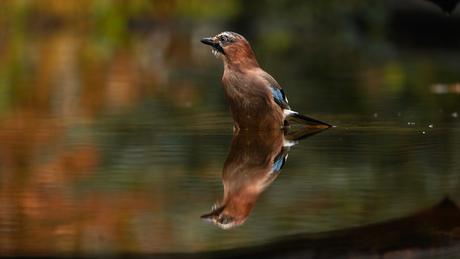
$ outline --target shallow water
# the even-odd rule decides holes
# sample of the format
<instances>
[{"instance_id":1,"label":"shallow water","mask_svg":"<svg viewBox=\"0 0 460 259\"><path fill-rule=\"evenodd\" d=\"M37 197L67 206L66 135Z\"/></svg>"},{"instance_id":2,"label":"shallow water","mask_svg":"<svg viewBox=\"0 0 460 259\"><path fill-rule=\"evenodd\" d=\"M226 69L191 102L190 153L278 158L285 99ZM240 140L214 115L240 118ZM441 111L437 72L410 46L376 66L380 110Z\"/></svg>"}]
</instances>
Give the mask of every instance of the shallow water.
<instances>
[{"instance_id":1,"label":"shallow water","mask_svg":"<svg viewBox=\"0 0 460 259\"><path fill-rule=\"evenodd\" d=\"M302 140L290 149L287 161L277 178L260 194L250 215L242 226L229 230L222 230L211 223L200 220L200 216L211 211L211 206L223 197L222 170L232 142L231 122L227 113L205 115L208 120L223 122L194 129L178 126L169 127L150 120L137 119L143 109L139 106L139 110L113 117L103 117L93 124L75 130L76 137L64 136L42 151L33 155L34 164L18 170L22 175L3 179L3 249L11 255L75 253L79 255L134 253L196 252L257 245L294 233L318 233L382 222L403 217L433 206L447 196L458 202L460 178L459 174L460 164L457 158L460 143L457 119L448 114L422 121L412 121L400 116L374 116L326 115L337 119L334 127ZM193 117L197 122L204 116L196 113ZM86 138L80 139L82 133Z\"/></svg>"},{"instance_id":2,"label":"shallow water","mask_svg":"<svg viewBox=\"0 0 460 259\"><path fill-rule=\"evenodd\" d=\"M408 217L437 205L446 197L460 206L460 92L458 88L459 54L457 50L422 46L407 49L407 41L366 39L357 42L322 44L324 38L308 41L309 47L292 52L296 43L283 51L271 48L264 35L248 35L260 64L278 80L289 98L292 109L335 126L300 140L291 148L283 148L283 140L293 138L278 131L233 134L231 117L221 89L222 63L214 58L209 47L200 44L199 39L217 31L204 26L184 34L182 25L155 27L147 32L127 34L122 42L64 24L53 29L40 28L32 34L20 33L0 43L4 55L0 60L2 66L0 120L0 256L98 256L140 254L198 253L263 245L297 235L320 235L338 230L349 230ZM236 204L243 204L250 213L240 221L241 226L225 230L199 218L210 212L214 204L222 205L224 190L223 183L228 184ZM449 238L423 247L458 247L458 228L443 230ZM280 172L272 169L272 162L287 154L288 158ZM388 249L411 249L417 245L393 246ZM290 133L304 129L299 125L293 125ZM390 23L382 26L381 30L392 28Z\"/></svg>"}]
</instances>

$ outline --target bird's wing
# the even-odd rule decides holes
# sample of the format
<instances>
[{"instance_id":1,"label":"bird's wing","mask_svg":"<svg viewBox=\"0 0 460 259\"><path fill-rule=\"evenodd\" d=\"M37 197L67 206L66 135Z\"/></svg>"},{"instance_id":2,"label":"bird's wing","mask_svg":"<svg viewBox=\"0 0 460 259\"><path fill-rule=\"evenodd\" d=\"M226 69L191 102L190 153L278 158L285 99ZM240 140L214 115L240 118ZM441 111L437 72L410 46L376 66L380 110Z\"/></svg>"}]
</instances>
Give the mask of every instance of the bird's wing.
<instances>
[{"instance_id":1,"label":"bird's wing","mask_svg":"<svg viewBox=\"0 0 460 259\"><path fill-rule=\"evenodd\" d=\"M286 96L285 95L283 90L281 89L276 89L271 86L269 87L272 93L274 100L281 108L290 110L290 106L288 105L288 101Z\"/></svg>"},{"instance_id":2,"label":"bird's wing","mask_svg":"<svg viewBox=\"0 0 460 259\"><path fill-rule=\"evenodd\" d=\"M288 100L284 92L274 78L264 71L262 71L261 76L268 84L268 86L273 96L275 102L283 109L289 109L290 111L290 107L288 103Z\"/></svg>"}]
</instances>

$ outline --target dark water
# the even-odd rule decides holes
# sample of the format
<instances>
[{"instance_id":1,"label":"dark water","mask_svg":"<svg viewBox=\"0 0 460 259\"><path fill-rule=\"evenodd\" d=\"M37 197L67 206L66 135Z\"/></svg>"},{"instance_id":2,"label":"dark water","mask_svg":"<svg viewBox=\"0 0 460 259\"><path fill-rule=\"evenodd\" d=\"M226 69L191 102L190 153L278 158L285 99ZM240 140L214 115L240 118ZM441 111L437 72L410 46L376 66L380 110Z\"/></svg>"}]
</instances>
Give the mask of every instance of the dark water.
<instances>
[{"instance_id":1,"label":"dark water","mask_svg":"<svg viewBox=\"0 0 460 259\"><path fill-rule=\"evenodd\" d=\"M59 14L48 16L33 10L23 28L20 21L0 23L6 28L0 35L0 124L0 256L114 256L130 254L176 256L217 257L223 249L245 254L271 250L270 244L307 254L328 257L327 251L341 250L328 255L381 255L409 257L454 256L459 252L460 160L460 108L458 32L448 31L459 24L458 14L446 19L435 6L407 1L402 6L389 1L384 4L357 4L351 0L327 9L341 19L329 19L320 5L310 17L299 14L290 6L284 6L282 21L272 34L237 24L246 18L244 13L214 27L205 26L200 19L188 21L179 15L170 20L133 19L124 35L99 34L104 26L98 23L95 29L66 22ZM222 62L214 58L209 47L198 41L228 28L246 33L262 68L275 77L288 96L293 109L335 126L312 135L297 124L287 135L281 131L233 133L231 117L221 89ZM233 204L233 218L240 226L225 230L201 219L217 203L220 208L224 203L224 182L228 187L226 201ZM433 22L428 32L438 32L439 41L429 41L418 28L426 18ZM264 17L274 11L267 7L258 17L260 23L269 21ZM310 18L310 23L300 24L288 16ZM441 216L415 216L432 209L437 213ZM344 248L335 240L354 240ZM287 245L284 240L303 244L300 248ZM287 153L289 157L280 171L278 167ZM371 245L363 245L375 237L383 237ZM21 8L9 3L8 8ZM173 8L183 9L177 2Z\"/></svg>"}]
</instances>

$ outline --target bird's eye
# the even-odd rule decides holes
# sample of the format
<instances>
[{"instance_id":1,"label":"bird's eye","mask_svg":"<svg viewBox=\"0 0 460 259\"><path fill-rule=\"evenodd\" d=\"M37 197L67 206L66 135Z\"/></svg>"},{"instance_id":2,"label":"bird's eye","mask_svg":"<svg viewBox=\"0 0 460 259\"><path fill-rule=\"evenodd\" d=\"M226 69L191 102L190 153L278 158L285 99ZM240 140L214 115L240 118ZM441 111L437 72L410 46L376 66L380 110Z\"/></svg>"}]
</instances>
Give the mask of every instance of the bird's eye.
<instances>
[{"instance_id":1,"label":"bird's eye","mask_svg":"<svg viewBox=\"0 0 460 259\"><path fill-rule=\"evenodd\" d=\"M220 37L219 35L219 40L223 42L228 42L229 41L229 37L225 35L221 35Z\"/></svg>"}]
</instances>

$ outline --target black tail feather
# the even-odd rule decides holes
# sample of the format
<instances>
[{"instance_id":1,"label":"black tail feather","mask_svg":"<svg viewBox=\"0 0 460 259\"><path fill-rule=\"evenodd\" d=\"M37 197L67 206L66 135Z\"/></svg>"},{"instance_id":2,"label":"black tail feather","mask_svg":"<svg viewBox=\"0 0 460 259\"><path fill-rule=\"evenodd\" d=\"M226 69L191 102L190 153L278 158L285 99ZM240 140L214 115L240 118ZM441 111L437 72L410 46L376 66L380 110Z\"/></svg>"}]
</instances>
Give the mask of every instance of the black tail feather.
<instances>
[{"instance_id":1,"label":"black tail feather","mask_svg":"<svg viewBox=\"0 0 460 259\"><path fill-rule=\"evenodd\" d=\"M331 127L332 126L328 124L301 114L292 112L289 116L286 117L287 120L291 120L302 124L309 125L323 125L329 127Z\"/></svg>"}]
</instances>

